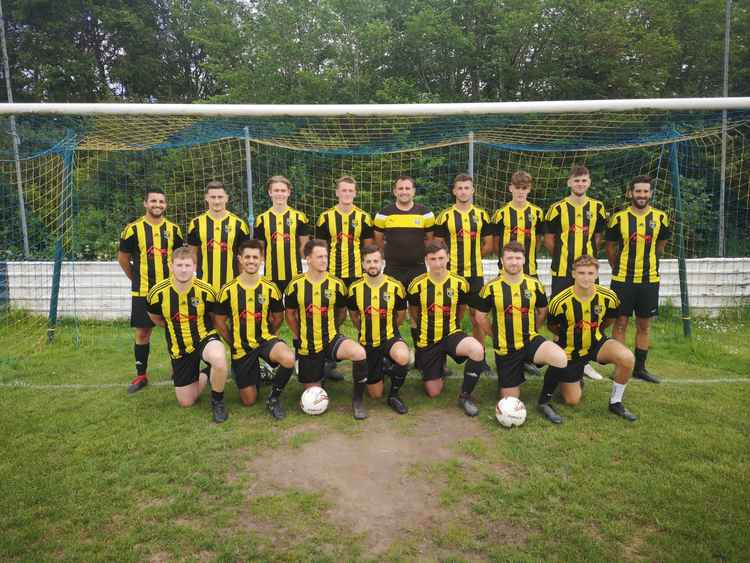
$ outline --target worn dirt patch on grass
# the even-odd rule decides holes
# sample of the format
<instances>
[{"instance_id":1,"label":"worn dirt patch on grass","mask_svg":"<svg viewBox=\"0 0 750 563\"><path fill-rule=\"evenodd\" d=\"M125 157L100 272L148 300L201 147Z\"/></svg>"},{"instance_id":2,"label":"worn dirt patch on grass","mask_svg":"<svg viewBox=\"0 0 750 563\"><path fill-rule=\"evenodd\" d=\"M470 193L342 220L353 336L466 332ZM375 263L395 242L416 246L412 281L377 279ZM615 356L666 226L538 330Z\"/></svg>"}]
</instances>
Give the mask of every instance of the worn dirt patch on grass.
<instances>
[{"instance_id":1,"label":"worn dirt patch on grass","mask_svg":"<svg viewBox=\"0 0 750 563\"><path fill-rule=\"evenodd\" d=\"M418 534L423 535L427 529L439 527L446 519L450 520L458 507L444 508L439 503L439 483L421 478L414 465L422 466L450 459L458 459L470 464L474 462L457 447L459 441L468 439L483 440L490 438L477 421L461 414L444 412L422 414L415 426L406 430L397 428L391 417L367 420L363 432L352 435L334 432L296 446L276 449L249 462L248 468L261 481L277 489L298 489L322 493L332 506L327 515L333 524L363 537L368 548L377 552L386 550L393 541ZM305 424L295 435L309 431ZM318 427L317 423L311 423L310 430Z\"/></svg>"}]
</instances>

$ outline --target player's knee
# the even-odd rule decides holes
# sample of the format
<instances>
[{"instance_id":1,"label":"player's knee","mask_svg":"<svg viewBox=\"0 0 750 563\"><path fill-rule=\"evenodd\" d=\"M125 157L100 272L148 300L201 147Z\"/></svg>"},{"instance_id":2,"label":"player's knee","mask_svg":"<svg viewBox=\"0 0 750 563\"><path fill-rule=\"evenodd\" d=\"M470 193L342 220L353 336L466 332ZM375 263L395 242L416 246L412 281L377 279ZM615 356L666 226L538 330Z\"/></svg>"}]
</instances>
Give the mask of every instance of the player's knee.
<instances>
[{"instance_id":1,"label":"player's knee","mask_svg":"<svg viewBox=\"0 0 750 563\"><path fill-rule=\"evenodd\" d=\"M355 348L353 349L352 354L352 358L351 356L352 361L362 361L366 360L366 353L365 349L361 346L357 344Z\"/></svg>"},{"instance_id":2,"label":"player's knee","mask_svg":"<svg viewBox=\"0 0 750 563\"><path fill-rule=\"evenodd\" d=\"M196 400L195 398L185 397L177 397L177 401L180 407L187 408L192 406L195 404Z\"/></svg>"},{"instance_id":3,"label":"player's knee","mask_svg":"<svg viewBox=\"0 0 750 563\"><path fill-rule=\"evenodd\" d=\"M575 406L579 404L581 399L581 394L579 393L577 394L572 394L564 397L564 401L566 405L571 406Z\"/></svg>"},{"instance_id":4,"label":"player's knee","mask_svg":"<svg viewBox=\"0 0 750 563\"><path fill-rule=\"evenodd\" d=\"M393 361L397 364L401 366L406 366L409 361L409 350L405 347L399 347L391 351L391 357Z\"/></svg>"},{"instance_id":5,"label":"player's knee","mask_svg":"<svg viewBox=\"0 0 750 563\"><path fill-rule=\"evenodd\" d=\"M379 399L383 397L384 391L382 386L368 386L368 394L371 398L375 399Z\"/></svg>"},{"instance_id":6,"label":"player's knee","mask_svg":"<svg viewBox=\"0 0 750 563\"><path fill-rule=\"evenodd\" d=\"M629 349L625 349L619 356L618 360L619 365L623 368L629 371L633 370L635 363L635 359L633 353Z\"/></svg>"},{"instance_id":7,"label":"player's knee","mask_svg":"<svg viewBox=\"0 0 750 563\"><path fill-rule=\"evenodd\" d=\"M295 355L291 350L287 349L287 350L283 352L279 358L278 362L282 367L287 368L293 368L295 363Z\"/></svg>"},{"instance_id":8,"label":"player's knee","mask_svg":"<svg viewBox=\"0 0 750 563\"><path fill-rule=\"evenodd\" d=\"M567 367L567 357L565 353L562 349L558 349L551 355L551 360L548 365L559 368L563 368Z\"/></svg>"},{"instance_id":9,"label":"player's knee","mask_svg":"<svg viewBox=\"0 0 750 563\"><path fill-rule=\"evenodd\" d=\"M243 405L248 407L252 406L256 403L257 399L257 395L255 394L246 394L240 393L240 398Z\"/></svg>"},{"instance_id":10,"label":"player's knee","mask_svg":"<svg viewBox=\"0 0 750 563\"><path fill-rule=\"evenodd\" d=\"M472 341L471 346L469 349L469 357L474 361L480 361L484 359L485 355L484 347L475 339L472 338L473 342Z\"/></svg>"}]
</instances>

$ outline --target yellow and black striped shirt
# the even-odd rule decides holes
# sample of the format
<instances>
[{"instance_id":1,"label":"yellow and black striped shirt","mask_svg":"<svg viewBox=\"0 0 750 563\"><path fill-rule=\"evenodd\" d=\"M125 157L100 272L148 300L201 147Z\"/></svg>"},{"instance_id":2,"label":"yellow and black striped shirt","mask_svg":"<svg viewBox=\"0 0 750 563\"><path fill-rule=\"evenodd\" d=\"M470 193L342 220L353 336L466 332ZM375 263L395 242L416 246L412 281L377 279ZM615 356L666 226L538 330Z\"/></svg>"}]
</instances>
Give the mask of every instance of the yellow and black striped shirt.
<instances>
[{"instance_id":1,"label":"yellow and black striped shirt","mask_svg":"<svg viewBox=\"0 0 750 563\"><path fill-rule=\"evenodd\" d=\"M544 216L542 208L527 202L523 209L517 209L510 202L495 212L492 219L495 234L500 240L500 249L510 242L515 241L523 245L526 259L524 266L524 273L533 276L537 276L537 250L539 237L543 236Z\"/></svg>"},{"instance_id":2,"label":"yellow and black striped shirt","mask_svg":"<svg viewBox=\"0 0 750 563\"><path fill-rule=\"evenodd\" d=\"M440 284L429 278L429 272L415 278L411 283L407 291L407 296L409 304L418 308L417 323L417 339L415 346L419 348L424 348L437 342L448 336L461 330L460 320L458 316L459 305L466 303L469 291L469 284L463 277L450 273Z\"/></svg>"},{"instance_id":3,"label":"yellow and black striped shirt","mask_svg":"<svg viewBox=\"0 0 750 563\"><path fill-rule=\"evenodd\" d=\"M274 338L271 329L269 316L271 312L278 313L284 310L281 293L276 285L269 281L262 278L253 286L245 286L239 276L221 288L216 309L217 314L226 315L231 319L232 355L234 359L242 358L249 352L259 347L262 342Z\"/></svg>"},{"instance_id":4,"label":"yellow and black striped shirt","mask_svg":"<svg viewBox=\"0 0 750 563\"><path fill-rule=\"evenodd\" d=\"M486 210L473 206L465 213L460 211L454 206L440 213L435 221L434 236L445 239L449 248L450 272L465 277L483 277L483 269L481 252L483 237L492 235L490 218Z\"/></svg>"},{"instance_id":5,"label":"yellow and black striped shirt","mask_svg":"<svg viewBox=\"0 0 750 563\"><path fill-rule=\"evenodd\" d=\"M333 339L337 333L335 322L335 310L341 308L345 308L347 300L347 290L345 285L340 279L329 274L317 283L309 280L305 274L300 274L289 282L284 294L284 302L286 309L298 309L299 319L299 333L300 345L297 352L301 355L309 355L321 352Z\"/></svg>"},{"instance_id":6,"label":"yellow and black striped shirt","mask_svg":"<svg viewBox=\"0 0 750 563\"><path fill-rule=\"evenodd\" d=\"M605 338L601 331L602 324L606 318L616 318L620 302L616 294L608 288L597 284L595 288L595 293L588 299L583 299L575 295L573 286L562 291L550 300L548 311L548 325L560 325L558 345L566 351L568 359L578 359L586 356L594 345Z\"/></svg>"},{"instance_id":7,"label":"yellow and black striped shirt","mask_svg":"<svg viewBox=\"0 0 750 563\"><path fill-rule=\"evenodd\" d=\"M393 203L388 205L376 214L373 223L374 230L384 233L384 253L388 267L405 268L410 268L424 263L425 253L425 238L427 234L433 231L435 219L434 215L424 204L416 203L407 211L401 210Z\"/></svg>"},{"instance_id":8,"label":"yellow and black striped shirt","mask_svg":"<svg viewBox=\"0 0 750 563\"><path fill-rule=\"evenodd\" d=\"M362 345L377 347L387 341L399 335L398 328L396 324L396 312L406 310L405 289L400 282L389 276L384 276L383 281L376 287L371 286L364 278L355 281L350 287L348 293L348 308L359 313L360 317L359 336L359 341Z\"/></svg>"},{"instance_id":9,"label":"yellow and black striped shirt","mask_svg":"<svg viewBox=\"0 0 750 563\"><path fill-rule=\"evenodd\" d=\"M580 206L574 205L566 198L552 205L548 211L545 220L545 233L555 235L555 246L552 258L552 275L556 277L572 276L572 264L579 257L585 254L595 256L594 234L603 234L606 230L606 212L601 201L589 198Z\"/></svg>"},{"instance_id":10,"label":"yellow and black striped shirt","mask_svg":"<svg viewBox=\"0 0 750 563\"><path fill-rule=\"evenodd\" d=\"M251 234L247 222L233 213L229 212L220 220L213 219L207 211L190 221L188 232L188 244L198 247L198 256L196 277L212 286L216 292L239 273L235 259L238 247Z\"/></svg>"},{"instance_id":11,"label":"yellow and black striped shirt","mask_svg":"<svg viewBox=\"0 0 750 563\"><path fill-rule=\"evenodd\" d=\"M186 292L178 292L171 278L167 278L153 287L147 296L148 310L151 314L163 316L166 324L165 334L169 353L173 359L177 359L196 350L200 342L208 336L216 334L209 313L213 312L216 302L216 296L212 286L194 277L191 287Z\"/></svg>"},{"instance_id":12,"label":"yellow and black striped shirt","mask_svg":"<svg viewBox=\"0 0 750 563\"><path fill-rule=\"evenodd\" d=\"M311 234L306 214L289 207L282 213L277 213L271 208L256 217L254 237L263 240L266 248L264 277L275 282L290 280L302 272L301 259L299 245L299 237Z\"/></svg>"},{"instance_id":13,"label":"yellow and black striped shirt","mask_svg":"<svg viewBox=\"0 0 750 563\"><path fill-rule=\"evenodd\" d=\"M173 249L183 246L182 233L178 225L164 219L157 225L151 224L143 217L138 220L127 225L120 236L119 250L130 255L132 276L131 285L131 295L141 297L145 297L154 285L169 277L169 265Z\"/></svg>"},{"instance_id":14,"label":"yellow and black striped shirt","mask_svg":"<svg viewBox=\"0 0 750 563\"><path fill-rule=\"evenodd\" d=\"M537 330L535 315L536 309L547 307L547 300L543 285L539 280L525 274L519 283L511 283L500 276L483 287L480 293L480 302L476 308L484 312L492 312L494 317L493 343L496 354L501 355L506 355L520 350L539 334Z\"/></svg>"},{"instance_id":15,"label":"yellow and black striped shirt","mask_svg":"<svg viewBox=\"0 0 750 563\"><path fill-rule=\"evenodd\" d=\"M334 206L322 213L317 221L317 237L329 241L330 246L329 257L329 273L343 279L363 276L362 265L361 248L364 240L373 238L372 218L368 213L355 206L345 215Z\"/></svg>"},{"instance_id":16,"label":"yellow and black striped shirt","mask_svg":"<svg viewBox=\"0 0 750 563\"><path fill-rule=\"evenodd\" d=\"M606 237L609 242L617 242L620 251L612 278L615 281L635 283L652 283L659 282L659 264L656 249L658 241L668 240L671 234L669 219L665 212L652 208L646 213L638 215L629 208L612 215Z\"/></svg>"}]
</instances>

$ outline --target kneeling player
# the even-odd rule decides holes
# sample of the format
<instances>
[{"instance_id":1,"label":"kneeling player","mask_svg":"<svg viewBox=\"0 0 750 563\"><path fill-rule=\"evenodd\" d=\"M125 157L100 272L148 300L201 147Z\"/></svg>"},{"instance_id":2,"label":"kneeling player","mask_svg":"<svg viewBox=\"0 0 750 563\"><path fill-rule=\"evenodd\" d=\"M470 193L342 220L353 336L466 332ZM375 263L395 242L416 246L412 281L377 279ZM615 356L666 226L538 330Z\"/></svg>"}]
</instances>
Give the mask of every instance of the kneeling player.
<instances>
[{"instance_id":1,"label":"kneeling player","mask_svg":"<svg viewBox=\"0 0 750 563\"><path fill-rule=\"evenodd\" d=\"M538 333L536 327L545 321L547 300L542 283L536 278L524 274L525 248L517 241L506 243L502 250L502 270L500 276L483 287L480 293L480 300L477 304L479 323L483 330L493 336L500 397L520 397L520 384L525 381L524 364L530 361L539 366L545 364L559 368L566 368L567 360L564 350ZM490 323L488 317L490 311L494 317L494 329Z\"/></svg>"},{"instance_id":2,"label":"kneeling player","mask_svg":"<svg viewBox=\"0 0 750 563\"><path fill-rule=\"evenodd\" d=\"M283 320L283 307L281 293L275 284L260 277L259 272L263 259L263 243L257 240L247 240L239 245L238 256L241 268L241 274L221 289L215 320L216 328L232 349L232 370L243 405L250 406L256 402L260 380L260 357L274 367L279 366L272 382L272 390L266 404L271 415L279 420L285 417L279 398L293 371L295 358L291 349L279 338L275 336ZM227 317L231 318L231 334L227 323Z\"/></svg>"},{"instance_id":3,"label":"kneeling player","mask_svg":"<svg viewBox=\"0 0 750 563\"><path fill-rule=\"evenodd\" d=\"M326 241L314 239L305 243L303 253L308 265L308 271L292 279L285 291L286 320L293 335L299 363L299 380L305 387L320 386L323 376L324 362L331 361L351 360L353 364L354 385L353 396L353 411L355 419L365 419L367 415L362 406L362 399L367 382L366 373L366 356L364 348L354 341L337 332L335 320L336 312L346 308L347 291L343 281L327 272L328 254Z\"/></svg>"},{"instance_id":4,"label":"kneeling player","mask_svg":"<svg viewBox=\"0 0 750 563\"><path fill-rule=\"evenodd\" d=\"M400 388L403 384L408 370L409 350L399 333L398 328L405 318L406 310L405 291L402 284L393 278L383 274L383 258L381 250L375 245L367 245L362 250L364 277L354 282L348 290L348 306L353 324L359 330L359 342L365 347L367 358L365 374L355 374L355 381L366 377L368 394L373 398L383 397L384 385L384 359L389 358L394 365L390 369L391 385L387 402L390 407L399 414L405 414L408 410L398 394Z\"/></svg>"},{"instance_id":5,"label":"kneeling player","mask_svg":"<svg viewBox=\"0 0 750 563\"><path fill-rule=\"evenodd\" d=\"M461 330L458 312L461 305L468 304L469 284L465 279L448 271L448 258L447 247L444 242L438 240L427 243L425 261L428 271L412 281L407 292L411 315L416 323L416 365L422 372L425 391L430 398L440 394L444 386L443 367L448 354L459 364L467 360L458 404L468 416L476 416L480 410L470 396L484 367L484 348L481 343Z\"/></svg>"},{"instance_id":6,"label":"kneeling player","mask_svg":"<svg viewBox=\"0 0 750 563\"><path fill-rule=\"evenodd\" d=\"M173 251L171 268L172 276L155 285L150 291L147 298L149 316L156 325L164 327L169 352L172 360L173 380L178 403L184 407L193 405L208 382L206 375L198 373L201 359L211 366L212 409L214 422L224 422L228 417L223 397L227 374L227 367L224 347L213 326L212 320L216 297L212 286L194 277L195 261L189 248L181 247Z\"/></svg>"},{"instance_id":7,"label":"kneeling player","mask_svg":"<svg viewBox=\"0 0 750 563\"><path fill-rule=\"evenodd\" d=\"M581 399L583 370L587 362L595 361L601 364L615 364L615 370L613 387L609 403L609 410L631 422L637 420L636 416L626 409L622 401L625 388L632 374L634 363L634 355L619 342L603 335L602 330L611 324L617 316L620 303L614 291L594 283L598 275L598 261L591 256L583 255L574 261L572 270L574 285L560 292L550 301L548 327L559 336L559 344L565 351L568 357L568 365L564 368L551 367L547 370L539 400L539 408L546 418L557 425L563 420L548 404L559 382L562 397L567 405L577 405Z\"/></svg>"}]
</instances>

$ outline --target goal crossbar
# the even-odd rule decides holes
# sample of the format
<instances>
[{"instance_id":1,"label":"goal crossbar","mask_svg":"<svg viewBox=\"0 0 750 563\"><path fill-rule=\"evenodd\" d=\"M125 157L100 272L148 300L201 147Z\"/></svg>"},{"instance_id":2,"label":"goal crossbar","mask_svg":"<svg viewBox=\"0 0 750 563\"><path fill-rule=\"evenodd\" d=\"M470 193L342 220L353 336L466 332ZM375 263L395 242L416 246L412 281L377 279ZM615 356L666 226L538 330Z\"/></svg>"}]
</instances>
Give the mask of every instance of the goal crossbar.
<instances>
[{"instance_id":1,"label":"goal crossbar","mask_svg":"<svg viewBox=\"0 0 750 563\"><path fill-rule=\"evenodd\" d=\"M750 109L750 97L713 97L709 98L677 98L598 100L474 103L398 104L311 104L289 105L253 104L155 104L133 103L0 103L0 115L140 115L230 117L320 117L353 116L369 117L384 116L416 116L509 114L586 113L603 111L618 112L641 110L684 111L713 111Z\"/></svg>"}]
</instances>

